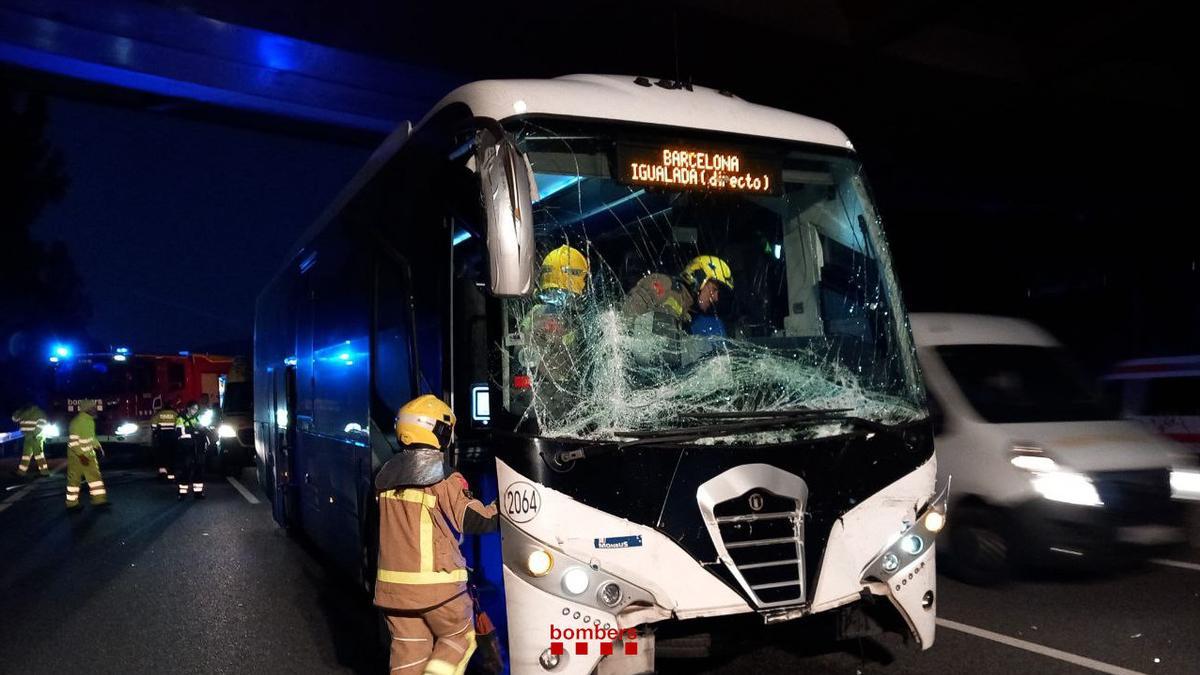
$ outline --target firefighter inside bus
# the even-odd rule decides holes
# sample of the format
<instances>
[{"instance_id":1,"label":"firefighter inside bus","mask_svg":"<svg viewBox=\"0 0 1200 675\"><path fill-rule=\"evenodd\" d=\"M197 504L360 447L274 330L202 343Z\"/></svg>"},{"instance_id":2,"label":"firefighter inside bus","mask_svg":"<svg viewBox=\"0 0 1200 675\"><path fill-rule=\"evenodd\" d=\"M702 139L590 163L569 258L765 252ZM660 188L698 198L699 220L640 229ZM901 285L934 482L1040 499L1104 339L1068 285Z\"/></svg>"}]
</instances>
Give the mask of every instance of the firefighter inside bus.
<instances>
[{"instance_id":1,"label":"firefighter inside bus","mask_svg":"<svg viewBox=\"0 0 1200 675\"><path fill-rule=\"evenodd\" d=\"M637 344L646 346L634 355L641 362L661 361L673 367L693 362L711 350L716 341L727 336L726 328L718 313L722 291L732 292L734 283L731 267L717 255L704 254L693 257L676 278L662 273L654 273L641 277L625 297L621 306L622 314L632 322L632 331ZM703 336L709 340L687 340L684 335Z\"/></svg>"},{"instance_id":2,"label":"firefighter inside bus","mask_svg":"<svg viewBox=\"0 0 1200 675\"><path fill-rule=\"evenodd\" d=\"M565 414L576 403L577 393L569 380L580 370L581 327L584 295L587 290L590 267L586 256L575 247L565 244L549 252L543 259L534 304L522 321L522 332L528 336L530 352L523 355L523 361L530 365L531 385L544 409L544 413L555 418Z\"/></svg>"}]
</instances>

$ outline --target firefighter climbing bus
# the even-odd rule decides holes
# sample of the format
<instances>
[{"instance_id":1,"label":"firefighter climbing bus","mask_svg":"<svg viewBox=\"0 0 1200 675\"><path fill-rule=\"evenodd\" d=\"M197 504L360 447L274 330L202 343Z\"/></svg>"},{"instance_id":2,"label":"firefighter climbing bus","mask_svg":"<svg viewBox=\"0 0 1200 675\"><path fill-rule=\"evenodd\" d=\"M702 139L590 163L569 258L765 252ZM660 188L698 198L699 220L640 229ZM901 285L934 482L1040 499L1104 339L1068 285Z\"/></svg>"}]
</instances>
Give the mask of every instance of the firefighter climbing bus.
<instances>
[{"instance_id":1,"label":"firefighter climbing bus","mask_svg":"<svg viewBox=\"0 0 1200 675\"><path fill-rule=\"evenodd\" d=\"M377 525L372 476L398 447L392 431L399 406L427 392L451 402L459 421L456 464L501 513L501 541L484 538L468 550L490 615L507 619L507 656L513 673L639 672L653 669L656 647L709 630L718 617L725 632L791 622L799 636L823 615L839 626L902 632L923 649L933 644L936 608L935 537L946 521L944 488L937 488L931 428L911 336L880 223L851 143L841 131L825 122L748 103L721 91L641 78L580 75L544 81L481 81L453 91L419 125L396 130L300 243L257 302L254 356L255 422L260 478L279 522L301 532L368 589L373 584Z\"/></svg>"}]
</instances>

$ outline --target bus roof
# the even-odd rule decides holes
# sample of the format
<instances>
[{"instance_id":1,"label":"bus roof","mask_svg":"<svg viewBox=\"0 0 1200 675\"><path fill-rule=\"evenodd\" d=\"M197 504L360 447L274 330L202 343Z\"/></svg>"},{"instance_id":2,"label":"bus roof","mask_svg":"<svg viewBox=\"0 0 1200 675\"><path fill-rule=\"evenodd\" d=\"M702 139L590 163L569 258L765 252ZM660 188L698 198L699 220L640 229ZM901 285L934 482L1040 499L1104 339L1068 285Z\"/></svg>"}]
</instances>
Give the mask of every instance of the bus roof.
<instances>
[{"instance_id":1,"label":"bus roof","mask_svg":"<svg viewBox=\"0 0 1200 675\"><path fill-rule=\"evenodd\" d=\"M400 124L371 155L366 163L312 224L303 233L270 283L294 263L305 247L406 142L413 133L444 108L456 103L464 104L473 116L502 120L523 115L536 114L623 121L706 130L812 143L853 150L853 145L845 134L834 125L814 118L747 102L735 96L709 88L691 85L691 89L668 89L651 83L647 86L635 83L639 78L628 76L578 74L549 79L482 80L458 87L437 103L415 128L407 121Z\"/></svg>"},{"instance_id":2,"label":"bus roof","mask_svg":"<svg viewBox=\"0 0 1200 675\"><path fill-rule=\"evenodd\" d=\"M852 145L846 135L833 124L805 116L747 102L730 94L704 87L670 89L658 86L651 81L628 76L577 74L550 79L487 80L470 83L457 88L440 101L425 118L454 103L464 103L474 115L498 120L525 115L548 115L623 121L732 133L806 142L852 149Z\"/></svg>"}]
</instances>

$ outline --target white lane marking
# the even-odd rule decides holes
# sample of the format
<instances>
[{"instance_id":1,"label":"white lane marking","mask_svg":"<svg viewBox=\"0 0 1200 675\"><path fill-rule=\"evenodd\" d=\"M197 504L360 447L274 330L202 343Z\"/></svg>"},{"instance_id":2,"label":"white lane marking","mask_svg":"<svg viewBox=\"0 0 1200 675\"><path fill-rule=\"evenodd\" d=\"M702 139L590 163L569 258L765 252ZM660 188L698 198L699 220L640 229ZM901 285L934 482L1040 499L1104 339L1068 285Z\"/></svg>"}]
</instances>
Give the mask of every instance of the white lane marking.
<instances>
[{"instance_id":1,"label":"white lane marking","mask_svg":"<svg viewBox=\"0 0 1200 675\"><path fill-rule=\"evenodd\" d=\"M39 477L20 489L0 504L0 513L5 511L31 491L44 477ZM59 471L61 467L51 470L50 475L53 475Z\"/></svg>"},{"instance_id":2,"label":"white lane marking","mask_svg":"<svg viewBox=\"0 0 1200 675\"><path fill-rule=\"evenodd\" d=\"M1200 564L1196 563L1187 562L1162 559L1151 559L1150 562L1159 565L1174 567L1196 571L1200 571Z\"/></svg>"},{"instance_id":3,"label":"white lane marking","mask_svg":"<svg viewBox=\"0 0 1200 675\"><path fill-rule=\"evenodd\" d=\"M939 618L935 620L939 626L962 632L999 643L1045 656L1090 669L1114 675L1144 675L1139 672L1030 642L946 619Z\"/></svg>"},{"instance_id":4,"label":"white lane marking","mask_svg":"<svg viewBox=\"0 0 1200 675\"><path fill-rule=\"evenodd\" d=\"M251 504L256 505L260 503L259 499L256 497L248 490L233 476L226 476L228 482Z\"/></svg>"}]
</instances>

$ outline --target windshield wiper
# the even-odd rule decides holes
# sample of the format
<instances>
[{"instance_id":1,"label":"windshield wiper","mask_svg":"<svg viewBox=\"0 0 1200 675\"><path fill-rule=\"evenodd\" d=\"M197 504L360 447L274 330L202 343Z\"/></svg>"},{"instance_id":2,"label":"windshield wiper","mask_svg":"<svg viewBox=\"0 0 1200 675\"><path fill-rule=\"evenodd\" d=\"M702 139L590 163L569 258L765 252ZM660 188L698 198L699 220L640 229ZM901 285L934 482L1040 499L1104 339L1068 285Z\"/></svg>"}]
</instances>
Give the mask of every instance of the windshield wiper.
<instances>
[{"instance_id":1,"label":"windshield wiper","mask_svg":"<svg viewBox=\"0 0 1200 675\"><path fill-rule=\"evenodd\" d=\"M852 409L804 409L734 412L691 413L680 415L679 419L711 420L711 423L694 426L642 431L617 432L616 436L633 440L619 442L619 447L671 442L686 442L708 437L718 437L823 424L843 424L852 426L865 433L880 433L903 439L907 424L890 425L865 418L845 414Z\"/></svg>"},{"instance_id":2,"label":"windshield wiper","mask_svg":"<svg viewBox=\"0 0 1200 675\"><path fill-rule=\"evenodd\" d=\"M905 433L916 422L891 425L860 417L844 414L852 409L798 409L769 411L690 413L678 416L680 420L713 420L709 424L653 430L617 432L613 435L626 440L555 452L555 464L564 465L573 461L611 453L626 448L648 445L691 442L708 437L719 437L824 424L840 424L855 427L854 433L867 434L881 433L898 439L906 444L910 443Z\"/></svg>"}]
</instances>

